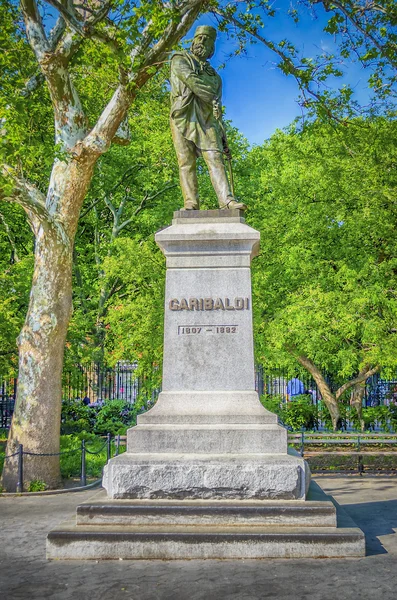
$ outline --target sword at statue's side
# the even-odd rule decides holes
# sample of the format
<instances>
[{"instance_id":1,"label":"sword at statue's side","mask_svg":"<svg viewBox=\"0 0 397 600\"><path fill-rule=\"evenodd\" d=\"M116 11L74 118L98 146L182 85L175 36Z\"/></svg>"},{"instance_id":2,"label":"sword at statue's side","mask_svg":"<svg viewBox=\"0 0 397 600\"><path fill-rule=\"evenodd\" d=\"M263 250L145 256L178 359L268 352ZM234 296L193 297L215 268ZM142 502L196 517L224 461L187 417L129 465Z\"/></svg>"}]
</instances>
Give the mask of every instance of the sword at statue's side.
<instances>
[{"instance_id":1,"label":"sword at statue's side","mask_svg":"<svg viewBox=\"0 0 397 600\"><path fill-rule=\"evenodd\" d=\"M235 196L234 180L233 173L232 164L232 160L231 156L226 156L227 163L228 167L229 181L232 195L233 195L234 198Z\"/></svg>"},{"instance_id":2,"label":"sword at statue's side","mask_svg":"<svg viewBox=\"0 0 397 600\"><path fill-rule=\"evenodd\" d=\"M222 110L219 103L216 99L213 103L213 112L214 116L218 122L221 130L224 149L223 152L226 158L227 164L227 169L229 181L230 189L234 202L236 202L234 180L232 165L232 159L228 145L225 127L222 118ZM238 209L242 210L246 210L248 208L245 204L238 202Z\"/></svg>"}]
</instances>

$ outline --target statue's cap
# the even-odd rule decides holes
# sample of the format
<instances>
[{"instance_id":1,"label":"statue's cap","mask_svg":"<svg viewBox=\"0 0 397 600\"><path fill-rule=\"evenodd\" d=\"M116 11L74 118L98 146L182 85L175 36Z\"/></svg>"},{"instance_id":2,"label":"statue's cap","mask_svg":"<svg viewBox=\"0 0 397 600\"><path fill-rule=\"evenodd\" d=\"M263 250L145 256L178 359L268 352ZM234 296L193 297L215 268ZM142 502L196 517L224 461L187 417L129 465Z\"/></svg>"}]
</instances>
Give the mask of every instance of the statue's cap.
<instances>
[{"instance_id":1,"label":"statue's cap","mask_svg":"<svg viewBox=\"0 0 397 600\"><path fill-rule=\"evenodd\" d=\"M210 26L202 25L204 26L198 26L195 31L194 36L195 37L199 35L206 35L212 39L214 41L215 41L217 34L217 30L214 28Z\"/></svg>"}]
</instances>

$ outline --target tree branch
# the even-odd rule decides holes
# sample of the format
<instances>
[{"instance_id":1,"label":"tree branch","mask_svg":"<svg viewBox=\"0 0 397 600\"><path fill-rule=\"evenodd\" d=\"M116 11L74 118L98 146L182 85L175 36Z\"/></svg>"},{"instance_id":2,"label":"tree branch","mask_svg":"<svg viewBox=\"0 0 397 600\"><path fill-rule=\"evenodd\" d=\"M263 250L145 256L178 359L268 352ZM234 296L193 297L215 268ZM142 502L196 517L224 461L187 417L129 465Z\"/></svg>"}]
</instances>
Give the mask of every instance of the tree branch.
<instances>
[{"instance_id":1,"label":"tree branch","mask_svg":"<svg viewBox=\"0 0 397 600\"><path fill-rule=\"evenodd\" d=\"M44 59L45 55L50 49L49 43L46 36L41 17L38 10L37 4L35 0L21 0L21 7L25 22L27 37L39 63Z\"/></svg>"},{"instance_id":2,"label":"tree branch","mask_svg":"<svg viewBox=\"0 0 397 600\"><path fill-rule=\"evenodd\" d=\"M82 20L78 19L77 16L69 11L66 6L57 0L46 0L47 3L51 5L57 10L64 20L69 26L71 28L78 33L84 38L84 33L82 25L83 25Z\"/></svg>"},{"instance_id":3,"label":"tree branch","mask_svg":"<svg viewBox=\"0 0 397 600\"><path fill-rule=\"evenodd\" d=\"M291 75L293 75L301 92L305 98L305 93L310 95L314 100L324 108L330 118L340 121L341 120L335 117L320 95L310 88L309 84L302 80L300 73L300 71L289 56L284 52L273 42L265 38L254 29L246 26L243 22L233 16L218 8L215 8L211 11L214 15L218 15L227 21L232 23L252 37L262 43L281 58L282 62L280 64L284 63ZM284 69L281 70L285 73Z\"/></svg>"},{"instance_id":4,"label":"tree branch","mask_svg":"<svg viewBox=\"0 0 397 600\"><path fill-rule=\"evenodd\" d=\"M150 23L147 24L142 34L140 43L136 45L131 54L131 69L129 73L129 86L124 81L119 85L110 101L102 113L93 129L86 137L84 141L84 147L93 154L100 155L107 151L116 132L138 90L160 69L162 62L166 58L167 54L181 37L185 35L194 22L206 0L186 0L177 5L175 4L174 9L179 10L180 20L173 19L171 23L166 27L163 34L155 45L149 50L150 45L154 39L154 35L151 31ZM133 64L138 56L144 58L140 64Z\"/></svg>"},{"instance_id":5,"label":"tree branch","mask_svg":"<svg viewBox=\"0 0 397 600\"><path fill-rule=\"evenodd\" d=\"M52 216L47 209L45 197L35 186L26 180L16 175L14 170L6 164L1 167L1 173L11 188L10 192L3 188L3 192L0 188L0 200L18 203L25 211L34 234L36 235L40 226L46 231L54 233L62 244L66 245L70 245L70 241L62 224Z\"/></svg>"},{"instance_id":6,"label":"tree branch","mask_svg":"<svg viewBox=\"0 0 397 600\"><path fill-rule=\"evenodd\" d=\"M335 394L336 399L339 400L339 399L345 391L359 383L366 381L370 377L380 370L380 365L374 366L376 367L371 368L367 364L357 377L347 382L338 389Z\"/></svg>"},{"instance_id":7,"label":"tree branch","mask_svg":"<svg viewBox=\"0 0 397 600\"><path fill-rule=\"evenodd\" d=\"M33 185L24 179L16 175L14 170L6 164L1 167L1 172L3 176L12 186L11 194L8 194L6 191L0 192L0 199L4 201L19 203L29 215L40 222L49 222L51 219L45 205L45 196Z\"/></svg>"},{"instance_id":8,"label":"tree branch","mask_svg":"<svg viewBox=\"0 0 397 600\"><path fill-rule=\"evenodd\" d=\"M353 17L352 13L345 8L342 3L336 0L332 0L332 6L337 8L352 24L364 37L364 39L370 40L373 45L378 49L382 57L386 57L392 66L397 66L397 62L390 58L392 57L385 56L385 49L370 32L368 28L364 28L358 20ZM322 4L327 5L328 1L323 0L319 0Z\"/></svg>"},{"instance_id":9,"label":"tree branch","mask_svg":"<svg viewBox=\"0 0 397 600\"><path fill-rule=\"evenodd\" d=\"M290 351L304 368L310 372L317 385L323 399L331 415L334 431L337 428L340 417L340 413L338 403L323 375L311 359L302 354L297 353L292 350Z\"/></svg>"}]
</instances>

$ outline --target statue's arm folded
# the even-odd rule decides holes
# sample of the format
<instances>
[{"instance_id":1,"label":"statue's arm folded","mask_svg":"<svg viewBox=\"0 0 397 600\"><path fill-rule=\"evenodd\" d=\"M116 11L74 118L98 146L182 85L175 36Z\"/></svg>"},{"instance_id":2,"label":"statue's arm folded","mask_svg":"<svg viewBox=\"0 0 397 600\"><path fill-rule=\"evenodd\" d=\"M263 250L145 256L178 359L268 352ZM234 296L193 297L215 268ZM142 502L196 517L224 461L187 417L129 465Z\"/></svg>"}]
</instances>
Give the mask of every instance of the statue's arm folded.
<instances>
[{"instance_id":1,"label":"statue's arm folded","mask_svg":"<svg viewBox=\"0 0 397 600\"><path fill-rule=\"evenodd\" d=\"M195 95L205 102L211 102L218 97L216 93L212 86L204 82L200 75L196 74L189 61L184 56L177 55L172 58L171 67L172 71Z\"/></svg>"}]
</instances>

